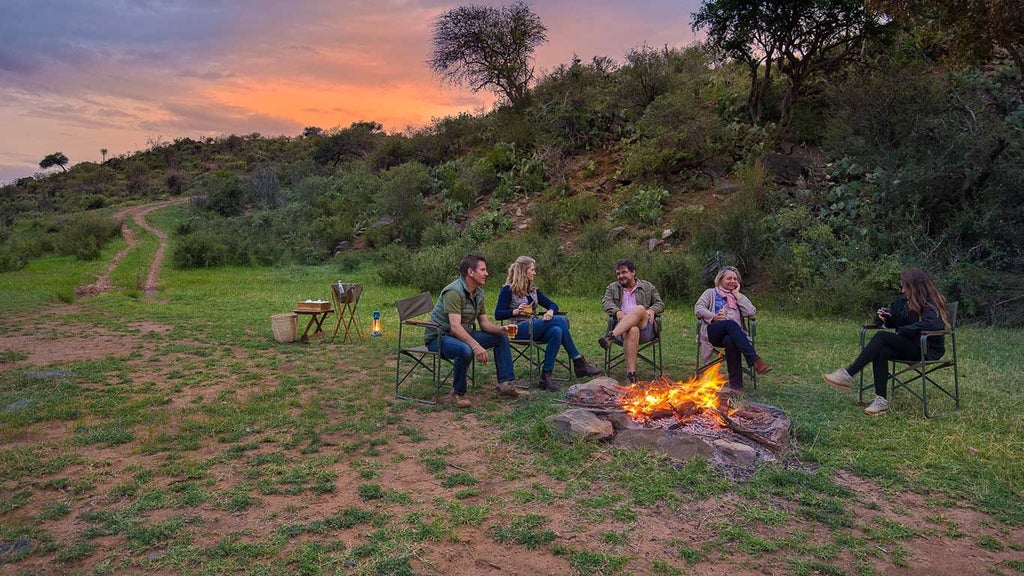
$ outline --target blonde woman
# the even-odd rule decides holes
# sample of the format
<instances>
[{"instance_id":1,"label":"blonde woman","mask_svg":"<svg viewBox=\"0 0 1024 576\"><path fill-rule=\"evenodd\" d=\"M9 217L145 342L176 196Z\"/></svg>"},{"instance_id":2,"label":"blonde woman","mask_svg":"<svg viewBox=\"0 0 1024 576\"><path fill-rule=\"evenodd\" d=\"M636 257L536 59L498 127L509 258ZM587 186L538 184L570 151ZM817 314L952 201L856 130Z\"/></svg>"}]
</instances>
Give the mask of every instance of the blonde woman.
<instances>
[{"instance_id":1,"label":"blonde woman","mask_svg":"<svg viewBox=\"0 0 1024 576\"><path fill-rule=\"evenodd\" d=\"M696 302L694 310L697 317L701 320L699 338L701 349L701 364L706 364L713 352L714 347L724 347L730 388L734 390L743 390L741 357L745 357L749 365L760 375L766 374L773 368L757 354L749 337L742 327L742 317L756 315L756 309L747 296L740 292L741 277L738 269L732 266L725 266L716 274L715 287L707 289Z\"/></svg>"},{"instance_id":2,"label":"blonde woman","mask_svg":"<svg viewBox=\"0 0 1024 576\"><path fill-rule=\"evenodd\" d=\"M572 360L574 373L578 377L599 375L603 371L588 363L578 350L571 336L566 318L556 314L558 306L535 285L536 263L532 257L520 256L509 268L506 282L499 293L494 314L496 320L515 320L520 335L532 334L534 340L546 343L545 354L541 369L539 387L546 390L556 391L560 388L552 379L552 372L559 350L562 346ZM543 314L539 314L538 306L544 309Z\"/></svg>"}]
</instances>

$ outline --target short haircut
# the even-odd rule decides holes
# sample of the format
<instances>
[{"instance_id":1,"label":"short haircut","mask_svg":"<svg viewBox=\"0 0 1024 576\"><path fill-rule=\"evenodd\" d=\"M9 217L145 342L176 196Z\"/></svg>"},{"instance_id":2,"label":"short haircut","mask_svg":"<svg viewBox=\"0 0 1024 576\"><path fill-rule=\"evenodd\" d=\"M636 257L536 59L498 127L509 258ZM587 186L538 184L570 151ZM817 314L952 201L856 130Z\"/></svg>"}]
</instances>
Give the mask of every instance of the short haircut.
<instances>
[{"instance_id":1,"label":"short haircut","mask_svg":"<svg viewBox=\"0 0 1024 576\"><path fill-rule=\"evenodd\" d=\"M715 278L714 283L716 287L719 285L722 279L726 273L731 272L735 272L737 279L737 281L742 282L742 278L740 272L736 267L732 266L725 266L720 269Z\"/></svg>"},{"instance_id":2,"label":"short haircut","mask_svg":"<svg viewBox=\"0 0 1024 576\"><path fill-rule=\"evenodd\" d=\"M636 272L636 266L631 260L627 258L619 259L615 264L615 268L616 270L621 267L625 267L628 271L632 272Z\"/></svg>"},{"instance_id":3,"label":"short haircut","mask_svg":"<svg viewBox=\"0 0 1024 576\"><path fill-rule=\"evenodd\" d=\"M465 278L469 270L475 270L477 267L479 262L487 260L482 256L472 254L468 254L461 259L459 266L459 276Z\"/></svg>"}]
</instances>

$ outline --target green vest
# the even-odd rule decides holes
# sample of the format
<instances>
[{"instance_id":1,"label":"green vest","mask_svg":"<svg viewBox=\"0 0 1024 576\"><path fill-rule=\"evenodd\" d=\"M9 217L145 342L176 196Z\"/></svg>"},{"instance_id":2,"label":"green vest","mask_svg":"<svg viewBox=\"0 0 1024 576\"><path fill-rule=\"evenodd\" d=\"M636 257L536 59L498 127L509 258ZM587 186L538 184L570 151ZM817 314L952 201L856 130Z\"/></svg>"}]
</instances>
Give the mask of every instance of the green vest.
<instances>
[{"instance_id":1,"label":"green vest","mask_svg":"<svg viewBox=\"0 0 1024 576\"><path fill-rule=\"evenodd\" d=\"M478 286L474 293L470 294L462 277L460 277L442 289L435 306L431 313L429 320L439 326L425 328L424 339L426 343L444 335L450 335L451 327L448 316L449 312L449 302L445 302L447 298L458 302L458 308L461 314L461 325L468 331L476 330L476 321L479 316L484 313L484 289Z\"/></svg>"}]
</instances>

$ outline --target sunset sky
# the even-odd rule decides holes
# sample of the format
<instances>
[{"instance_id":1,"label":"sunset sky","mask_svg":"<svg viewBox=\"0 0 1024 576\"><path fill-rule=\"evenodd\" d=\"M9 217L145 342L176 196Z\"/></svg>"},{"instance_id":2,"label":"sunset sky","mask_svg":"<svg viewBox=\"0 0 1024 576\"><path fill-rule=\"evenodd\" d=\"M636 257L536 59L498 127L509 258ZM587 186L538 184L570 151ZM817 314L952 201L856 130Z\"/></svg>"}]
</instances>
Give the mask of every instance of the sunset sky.
<instances>
[{"instance_id":1,"label":"sunset sky","mask_svg":"<svg viewBox=\"0 0 1024 576\"><path fill-rule=\"evenodd\" d=\"M38 163L47 154L61 150L74 162L101 160L100 148L108 149L108 158L146 148L152 143L232 134L299 135L305 126L344 127L357 120L376 120L390 132L429 123L432 118L489 108L494 97L441 84L428 69L433 24L437 16L460 3L434 0L0 0L0 184L39 172ZM641 45L682 47L694 42L689 20L700 0L667 1L587 0L535 0L529 4L547 26L549 42L536 51L537 76L571 60L574 53L586 62L598 54L620 62L630 49ZM499 6L504 3L480 0L461 3Z\"/></svg>"}]
</instances>

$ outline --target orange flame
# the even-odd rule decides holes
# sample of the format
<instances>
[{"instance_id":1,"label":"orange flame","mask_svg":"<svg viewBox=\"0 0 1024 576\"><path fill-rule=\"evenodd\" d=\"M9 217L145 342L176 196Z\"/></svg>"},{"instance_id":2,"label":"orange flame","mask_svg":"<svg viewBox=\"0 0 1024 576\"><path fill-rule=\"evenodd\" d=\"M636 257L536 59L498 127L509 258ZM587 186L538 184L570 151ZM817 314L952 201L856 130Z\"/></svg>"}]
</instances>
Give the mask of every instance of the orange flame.
<instances>
[{"instance_id":1,"label":"orange flame","mask_svg":"<svg viewBox=\"0 0 1024 576\"><path fill-rule=\"evenodd\" d=\"M698 410L717 409L719 405L719 392L727 380L719 370L707 370L702 374L687 381L679 381L674 383L666 377L647 383L633 384L624 388L620 404L633 420L640 421L658 411L677 411L686 406L691 405Z\"/></svg>"}]
</instances>

